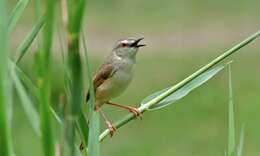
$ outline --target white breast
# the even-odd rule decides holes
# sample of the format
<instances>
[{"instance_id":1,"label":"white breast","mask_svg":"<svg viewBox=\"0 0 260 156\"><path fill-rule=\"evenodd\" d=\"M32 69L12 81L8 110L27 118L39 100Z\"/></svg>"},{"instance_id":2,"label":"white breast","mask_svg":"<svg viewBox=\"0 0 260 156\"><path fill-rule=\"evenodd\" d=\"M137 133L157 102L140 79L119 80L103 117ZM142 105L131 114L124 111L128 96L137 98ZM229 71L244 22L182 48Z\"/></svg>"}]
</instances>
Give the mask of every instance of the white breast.
<instances>
[{"instance_id":1,"label":"white breast","mask_svg":"<svg viewBox=\"0 0 260 156\"><path fill-rule=\"evenodd\" d=\"M112 98L119 96L128 86L132 79L133 74L133 70L134 62L130 60L120 60L118 65L118 69L117 70L112 77L105 81L102 85L98 87L96 91L96 95L97 99L102 101L104 102L109 100Z\"/></svg>"}]
</instances>

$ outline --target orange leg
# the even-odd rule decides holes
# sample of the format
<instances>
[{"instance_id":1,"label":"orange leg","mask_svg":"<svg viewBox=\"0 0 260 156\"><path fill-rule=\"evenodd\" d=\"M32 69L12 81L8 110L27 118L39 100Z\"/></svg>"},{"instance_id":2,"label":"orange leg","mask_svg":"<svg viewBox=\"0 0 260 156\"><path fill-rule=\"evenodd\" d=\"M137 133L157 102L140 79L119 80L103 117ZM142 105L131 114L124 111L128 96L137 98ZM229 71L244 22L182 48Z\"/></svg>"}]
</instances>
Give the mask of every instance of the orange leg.
<instances>
[{"instance_id":1,"label":"orange leg","mask_svg":"<svg viewBox=\"0 0 260 156\"><path fill-rule=\"evenodd\" d=\"M141 120L142 118L141 114L142 116L142 114L137 108L129 106L122 105L115 103L113 103L109 101L105 103L112 106L114 106L125 109L134 114L136 118L137 117L140 117Z\"/></svg>"},{"instance_id":2,"label":"orange leg","mask_svg":"<svg viewBox=\"0 0 260 156\"><path fill-rule=\"evenodd\" d=\"M103 111L102 111L100 107L96 107L96 110L98 113L99 111L102 117L105 121L106 125L110 132L110 133L111 138L114 134L116 130L116 129L112 124L107 118Z\"/></svg>"}]
</instances>

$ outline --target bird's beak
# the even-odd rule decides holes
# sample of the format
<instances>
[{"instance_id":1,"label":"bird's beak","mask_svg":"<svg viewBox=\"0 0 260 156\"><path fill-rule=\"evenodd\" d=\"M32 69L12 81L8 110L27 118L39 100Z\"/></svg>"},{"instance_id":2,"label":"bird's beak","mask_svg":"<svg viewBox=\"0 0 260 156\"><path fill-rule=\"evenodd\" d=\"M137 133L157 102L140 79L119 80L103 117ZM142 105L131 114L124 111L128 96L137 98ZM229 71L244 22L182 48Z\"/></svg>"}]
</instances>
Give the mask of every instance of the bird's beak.
<instances>
[{"instance_id":1,"label":"bird's beak","mask_svg":"<svg viewBox=\"0 0 260 156\"><path fill-rule=\"evenodd\" d=\"M136 40L129 46L139 48L140 47L147 46L144 44L138 44L140 41L144 39L145 38L140 38Z\"/></svg>"}]
</instances>

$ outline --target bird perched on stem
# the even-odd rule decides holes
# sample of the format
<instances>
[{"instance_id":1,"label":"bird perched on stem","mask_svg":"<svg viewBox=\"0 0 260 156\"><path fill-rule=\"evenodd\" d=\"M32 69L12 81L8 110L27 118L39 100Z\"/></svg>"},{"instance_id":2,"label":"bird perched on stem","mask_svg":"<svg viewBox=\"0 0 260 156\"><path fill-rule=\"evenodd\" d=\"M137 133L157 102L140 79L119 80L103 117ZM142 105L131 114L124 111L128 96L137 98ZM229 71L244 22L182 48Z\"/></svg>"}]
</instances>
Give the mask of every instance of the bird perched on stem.
<instances>
[{"instance_id":1,"label":"bird perched on stem","mask_svg":"<svg viewBox=\"0 0 260 156\"><path fill-rule=\"evenodd\" d=\"M133 75L134 66L136 61L136 55L140 47L146 46L143 44L139 44L143 38L136 39L129 38L125 39L122 39L116 42L113 48L112 52L101 66L95 75L93 79L94 88L95 94L95 111L101 112L100 113L110 131L110 134L112 137L116 129L108 119L102 110L102 105L106 104L120 108L125 109L132 113L137 117L141 114L137 108L129 106L119 104L111 102L110 100L120 95L128 86L132 79ZM87 102L90 96L88 92L86 99Z\"/></svg>"}]
</instances>

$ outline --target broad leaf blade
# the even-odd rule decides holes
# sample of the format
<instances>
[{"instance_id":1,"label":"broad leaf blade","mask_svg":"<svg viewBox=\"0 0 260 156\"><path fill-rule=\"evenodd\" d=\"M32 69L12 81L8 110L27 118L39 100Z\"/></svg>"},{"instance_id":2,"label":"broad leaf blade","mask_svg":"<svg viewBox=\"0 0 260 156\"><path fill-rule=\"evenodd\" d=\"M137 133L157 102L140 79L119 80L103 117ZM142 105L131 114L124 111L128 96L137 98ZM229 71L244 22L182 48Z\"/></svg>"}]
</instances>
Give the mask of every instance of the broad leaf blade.
<instances>
[{"instance_id":1,"label":"broad leaf blade","mask_svg":"<svg viewBox=\"0 0 260 156\"><path fill-rule=\"evenodd\" d=\"M187 95L190 92L201 85L207 81L219 72L225 67L224 65L220 65L203 73L194 79L189 82L185 85L158 103L150 107L149 110L154 110L162 108L167 106L173 103ZM170 89L168 88L166 88L151 95L145 98L141 103L142 105L155 98L166 91Z\"/></svg>"}]
</instances>

